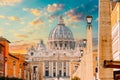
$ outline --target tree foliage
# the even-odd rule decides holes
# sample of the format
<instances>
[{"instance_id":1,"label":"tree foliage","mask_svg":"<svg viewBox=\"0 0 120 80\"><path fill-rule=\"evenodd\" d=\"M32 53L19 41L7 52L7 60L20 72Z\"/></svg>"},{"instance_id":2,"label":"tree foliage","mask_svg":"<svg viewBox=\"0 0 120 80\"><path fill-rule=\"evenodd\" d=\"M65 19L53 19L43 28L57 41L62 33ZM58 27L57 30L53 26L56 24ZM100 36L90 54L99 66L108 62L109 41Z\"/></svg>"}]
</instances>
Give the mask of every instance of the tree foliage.
<instances>
[{"instance_id":1,"label":"tree foliage","mask_svg":"<svg viewBox=\"0 0 120 80\"><path fill-rule=\"evenodd\" d=\"M80 78L79 77L75 77L70 80L80 80Z\"/></svg>"}]
</instances>

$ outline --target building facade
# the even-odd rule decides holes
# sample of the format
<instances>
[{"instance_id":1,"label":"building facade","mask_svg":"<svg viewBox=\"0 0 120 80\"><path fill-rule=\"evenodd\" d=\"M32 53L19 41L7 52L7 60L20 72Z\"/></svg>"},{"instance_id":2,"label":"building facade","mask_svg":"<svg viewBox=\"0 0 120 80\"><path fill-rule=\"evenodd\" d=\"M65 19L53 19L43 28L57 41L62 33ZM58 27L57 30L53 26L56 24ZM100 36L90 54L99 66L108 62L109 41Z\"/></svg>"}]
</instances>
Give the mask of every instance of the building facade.
<instances>
[{"instance_id":1,"label":"building facade","mask_svg":"<svg viewBox=\"0 0 120 80\"><path fill-rule=\"evenodd\" d=\"M0 73L2 73L1 76L7 76L6 72L7 73L6 63L7 64L6 60L8 56L9 50L9 43L11 42L6 39L2 37L0 37L0 53L1 57L0 55L1 59L0 57L1 64L0 62L1 66L0 65L1 69L2 72Z\"/></svg>"},{"instance_id":2,"label":"building facade","mask_svg":"<svg viewBox=\"0 0 120 80\"><path fill-rule=\"evenodd\" d=\"M4 76L5 74L5 70L4 57L4 47L1 43L0 45L0 76Z\"/></svg>"},{"instance_id":3,"label":"building facade","mask_svg":"<svg viewBox=\"0 0 120 80\"><path fill-rule=\"evenodd\" d=\"M29 79L26 80L57 80L59 77L59 80L70 80L70 77L78 67L78 64L76 63L79 63L81 54L80 49L80 44L79 42L75 42L72 32L69 28L65 26L64 22L62 17L60 17L57 25L50 33L48 39L48 48L45 47L47 46L43 43L42 39L37 45L38 46L32 46L32 47L27 49L26 61L29 63L28 66L28 73ZM77 64L74 64L75 63Z\"/></svg>"},{"instance_id":4,"label":"building facade","mask_svg":"<svg viewBox=\"0 0 120 80\"><path fill-rule=\"evenodd\" d=\"M111 16L111 20L112 34L112 45L113 59L116 60L120 60L120 48L119 50L120 44L119 46L120 42L120 34L119 36L120 32L120 2L116 2L116 4L114 8L112 9Z\"/></svg>"},{"instance_id":5,"label":"building facade","mask_svg":"<svg viewBox=\"0 0 120 80\"><path fill-rule=\"evenodd\" d=\"M119 2L113 1L111 3L111 8L112 6L111 11L111 21L112 35L112 48L113 60L115 61L119 61L120 59L120 0ZM115 79L118 74L119 74L120 77L120 69L115 69L114 67L114 77Z\"/></svg>"},{"instance_id":6,"label":"building facade","mask_svg":"<svg viewBox=\"0 0 120 80\"><path fill-rule=\"evenodd\" d=\"M6 39L2 37L0 37L0 77L4 77L13 78L14 77L15 78L24 79L24 64L23 66L24 62L24 55L20 54L10 54L9 51L9 43L11 42Z\"/></svg>"}]
</instances>

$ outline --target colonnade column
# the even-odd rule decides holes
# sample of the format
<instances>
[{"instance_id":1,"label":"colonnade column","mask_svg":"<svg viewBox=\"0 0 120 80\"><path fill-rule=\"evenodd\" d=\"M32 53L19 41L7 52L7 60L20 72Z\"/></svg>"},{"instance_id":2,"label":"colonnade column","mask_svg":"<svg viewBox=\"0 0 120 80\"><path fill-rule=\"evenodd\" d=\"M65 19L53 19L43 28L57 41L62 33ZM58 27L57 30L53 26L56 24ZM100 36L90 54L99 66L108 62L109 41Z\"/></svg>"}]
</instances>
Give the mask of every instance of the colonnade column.
<instances>
[{"instance_id":1,"label":"colonnade column","mask_svg":"<svg viewBox=\"0 0 120 80\"><path fill-rule=\"evenodd\" d=\"M57 66L58 67L57 62L56 61L56 77L58 74Z\"/></svg>"},{"instance_id":2,"label":"colonnade column","mask_svg":"<svg viewBox=\"0 0 120 80\"><path fill-rule=\"evenodd\" d=\"M17 62L13 61L13 77L16 77L16 63Z\"/></svg>"},{"instance_id":3,"label":"colonnade column","mask_svg":"<svg viewBox=\"0 0 120 80\"><path fill-rule=\"evenodd\" d=\"M62 76L64 76L64 62L62 62Z\"/></svg>"},{"instance_id":4,"label":"colonnade column","mask_svg":"<svg viewBox=\"0 0 120 80\"><path fill-rule=\"evenodd\" d=\"M43 61L43 76L45 76L45 65Z\"/></svg>"},{"instance_id":5,"label":"colonnade column","mask_svg":"<svg viewBox=\"0 0 120 80\"><path fill-rule=\"evenodd\" d=\"M53 78L53 62L51 62L51 75Z\"/></svg>"},{"instance_id":6,"label":"colonnade column","mask_svg":"<svg viewBox=\"0 0 120 80\"><path fill-rule=\"evenodd\" d=\"M66 62L66 76L69 76L68 69L68 62Z\"/></svg>"},{"instance_id":7,"label":"colonnade column","mask_svg":"<svg viewBox=\"0 0 120 80\"><path fill-rule=\"evenodd\" d=\"M52 68L51 62L49 62L49 76L52 76L52 71L51 66Z\"/></svg>"}]
</instances>

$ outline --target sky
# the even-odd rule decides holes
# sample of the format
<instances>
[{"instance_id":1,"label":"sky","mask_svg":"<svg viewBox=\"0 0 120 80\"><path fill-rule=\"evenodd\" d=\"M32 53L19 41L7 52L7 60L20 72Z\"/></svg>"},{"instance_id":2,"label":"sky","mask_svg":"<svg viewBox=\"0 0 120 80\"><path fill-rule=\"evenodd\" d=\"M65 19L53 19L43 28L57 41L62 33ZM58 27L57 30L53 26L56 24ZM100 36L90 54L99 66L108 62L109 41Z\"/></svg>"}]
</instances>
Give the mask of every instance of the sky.
<instances>
[{"instance_id":1,"label":"sky","mask_svg":"<svg viewBox=\"0 0 120 80\"><path fill-rule=\"evenodd\" d=\"M49 34L52 29L57 25L58 19L59 16L63 16L64 22L66 26L70 28L73 33L75 40L79 40L85 38L86 38L86 17L87 15L91 15L93 16L92 25L93 33L92 31L93 38L93 42L94 50L97 46L98 30L98 0L0 0L0 36L1 36L7 39L11 42L10 45L10 53L26 53L26 49L31 46L36 44L37 43L42 39L46 45L47 43Z\"/></svg>"}]
</instances>

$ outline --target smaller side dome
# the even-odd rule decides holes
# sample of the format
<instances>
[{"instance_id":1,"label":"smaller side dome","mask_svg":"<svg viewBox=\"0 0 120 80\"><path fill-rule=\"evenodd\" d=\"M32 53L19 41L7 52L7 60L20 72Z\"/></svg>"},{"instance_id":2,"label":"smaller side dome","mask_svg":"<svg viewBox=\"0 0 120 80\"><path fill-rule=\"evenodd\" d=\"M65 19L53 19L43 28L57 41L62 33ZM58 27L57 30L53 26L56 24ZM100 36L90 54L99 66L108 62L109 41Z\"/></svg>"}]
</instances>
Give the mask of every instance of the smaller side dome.
<instances>
[{"instance_id":1,"label":"smaller side dome","mask_svg":"<svg viewBox=\"0 0 120 80\"><path fill-rule=\"evenodd\" d=\"M40 40L40 41L37 46L37 50L45 50L46 48L45 44L44 44L43 40Z\"/></svg>"}]
</instances>

